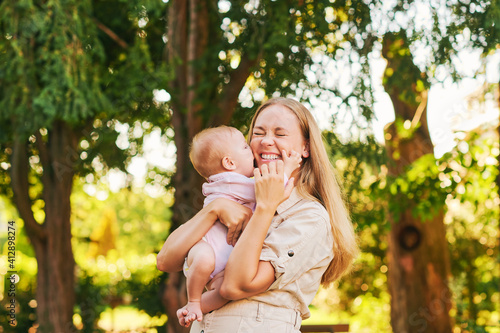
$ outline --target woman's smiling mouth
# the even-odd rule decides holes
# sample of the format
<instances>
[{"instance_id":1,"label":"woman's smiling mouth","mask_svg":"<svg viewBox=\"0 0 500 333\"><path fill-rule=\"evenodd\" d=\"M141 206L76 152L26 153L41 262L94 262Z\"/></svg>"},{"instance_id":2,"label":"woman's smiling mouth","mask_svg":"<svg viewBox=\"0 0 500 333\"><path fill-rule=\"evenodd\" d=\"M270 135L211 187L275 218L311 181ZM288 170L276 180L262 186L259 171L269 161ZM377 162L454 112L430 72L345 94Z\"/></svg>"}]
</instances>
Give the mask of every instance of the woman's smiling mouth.
<instances>
[{"instance_id":1,"label":"woman's smiling mouth","mask_svg":"<svg viewBox=\"0 0 500 333\"><path fill-rule=\"evenodd\" d=\"M272 154L262 154L260 155L263 160L275 160L280 158L280 155Z\"/></svg>"}]
</instances>

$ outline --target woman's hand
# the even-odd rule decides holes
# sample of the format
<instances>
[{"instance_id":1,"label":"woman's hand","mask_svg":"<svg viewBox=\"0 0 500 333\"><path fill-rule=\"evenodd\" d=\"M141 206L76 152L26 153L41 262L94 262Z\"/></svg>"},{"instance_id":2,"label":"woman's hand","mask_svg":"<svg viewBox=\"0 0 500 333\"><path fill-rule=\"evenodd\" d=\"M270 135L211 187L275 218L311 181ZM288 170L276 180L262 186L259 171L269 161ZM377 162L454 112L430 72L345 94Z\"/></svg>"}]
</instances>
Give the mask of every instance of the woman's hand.
<instances>
[{"instance_id":1,"label":"woman's hand","mask_svg":"<svg viewBox=\"0 0 500 333\"><path fill-rule=\"evenodd\" d=\"M218 198L213 201L214 209L220 222L228 228L227 239L227 243L234 246L252 215L251 209L235 202L231 200L223 198Z\"/></svg>"},{"instance_id":2,"label":"woman's hand","mask_svg":"<svg viewBox=\"0 0 500 333\"><path fill-rule=\"evenodd\" d=\"M283 161L279 160L280 161L262 165L260 169L256 168L254 171L255 183L255 191L257 206L264 209L275 211L278 205L289 197L294 187L294 178L290 178L285 188L284 185L284 166Z\"/></svg>"},{"instance_id":3,"label":"woman's hand","mask_svg":"<svg viewBox=\"0 0 500 333\"><path fill-rule=\"evenodd\" d=\"M225 274L220 291L221 297L234 300L249 297L265 291L271 286L275 279L275 271L270 262L260 260L261 251L275 212L279 204L291 195L295 181L291 177L286 187L284 185L283 161L278 161L262 165L260 170L254 169L256 198L257 204L254 213L232 252L225 269Z\"/></svg>"}]
</instances>

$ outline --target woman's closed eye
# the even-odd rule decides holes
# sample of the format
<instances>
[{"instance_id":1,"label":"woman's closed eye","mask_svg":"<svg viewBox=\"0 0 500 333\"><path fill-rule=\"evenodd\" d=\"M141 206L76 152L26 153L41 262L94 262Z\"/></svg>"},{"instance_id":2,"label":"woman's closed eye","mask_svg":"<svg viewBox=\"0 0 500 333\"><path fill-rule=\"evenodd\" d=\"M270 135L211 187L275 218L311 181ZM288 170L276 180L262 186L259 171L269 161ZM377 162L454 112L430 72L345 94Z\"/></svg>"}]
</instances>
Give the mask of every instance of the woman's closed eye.
<instances>
[{"instance_id":1,"label":"woman's closed eye","mask_svg":"<svg viewBox=\"0 0 500 333\"><path fill-rule=\"evenodd\" d=\"M278 129L278 130L274 132L274 135L277 137L284 137L288 135L288 132L284 130L280 129Z\"/></svg>"}]
</instances>

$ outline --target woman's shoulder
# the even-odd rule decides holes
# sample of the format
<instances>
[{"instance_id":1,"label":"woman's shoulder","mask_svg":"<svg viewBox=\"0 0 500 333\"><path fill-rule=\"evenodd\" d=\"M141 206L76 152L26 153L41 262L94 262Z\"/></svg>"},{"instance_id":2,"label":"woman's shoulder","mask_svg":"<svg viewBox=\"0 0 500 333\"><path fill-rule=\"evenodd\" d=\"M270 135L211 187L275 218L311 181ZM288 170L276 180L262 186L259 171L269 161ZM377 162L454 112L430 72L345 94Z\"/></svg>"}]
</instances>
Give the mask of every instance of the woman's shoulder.
<instances>
[{"instance_id":1,"label":"woman's shoulder","mask_svg":"<svg viewBox=\"0 0 500 333\"><path fill-rule=\"evenodd\" d=\"M288 244L288 249L295 242L301 246L314 247L318 246L330 250L333 243L332 232L329 215L324 206L319 202L311 198L300 196L295 197L291 196L291 204L286 210L278 211L278 216L276 216L271 225L270 232L274 239L280 239L279 243Z\"/></svg>"},{"instance_id":2,"label":"woman's shoulder","mask_svg":"<svg viewBox=\"0 0 500 333\"><path fill-rule=\"evenodd\" d=\"M293 219L304 220L304 222L315 224L325 224L330 225L329 220L330 220L328 212L324 206L317 200L309 196L305 196L294 189L288 201L288 206L280 207L286 209L278 209L278 213L284 220Z\"/></svg>"},{"instance_id":3,"label":"woman's shoulder","mask_svg":"<svg viewBox=\"0 0 500 333\"><path fill-rule=\"evenodd\" d=\"M328 212L322 203L321 203L316 199L307 198L303 198L301 204L300 210L303 211L307 211L308 214L316 215L329 221L329 217Z\"/></svg>"}]
</instances>

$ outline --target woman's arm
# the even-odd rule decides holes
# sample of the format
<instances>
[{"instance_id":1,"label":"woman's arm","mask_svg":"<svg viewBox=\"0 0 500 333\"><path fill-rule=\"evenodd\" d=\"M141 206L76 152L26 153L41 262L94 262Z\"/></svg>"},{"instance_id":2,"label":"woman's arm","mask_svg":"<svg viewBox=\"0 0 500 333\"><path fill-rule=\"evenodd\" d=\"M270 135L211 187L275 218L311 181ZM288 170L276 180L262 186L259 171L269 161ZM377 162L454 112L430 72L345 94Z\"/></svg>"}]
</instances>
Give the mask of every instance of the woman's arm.
<instances>
[{"instance_id":1,"label":"woman's arm","mask_svg":"<svg viewBox=\"0 0 500 333\"><path fill-rule=\"evenodd\" d=\"M293 188L293 177L288 183L285 189L283 183L283 162L278 160L278 164L272 163L261 166L262 170L256 169L254 173L257 205L254 212L231 254L225 270L225 276L221 288L221 295L225 298L234 300L251 296L265 291L274 282L275 276L274 268L268 261L260 261L261 250L274 214L278 205L289 196Z\"/></svg>"},{"instance_id":2,"label":"woman's arm","mask_svg":"<svg viewBox=\"0 0 500 333\"><path fill-rule=\"evenodd\" d=\"M164 244L157 256L157 268L162 271L169 272L174 272L182 270L184 260L192 246L200 240L214 224L218 220L228 227L228 242L235 242L241 231L251 215L251 210L231 200L222 198L218 198L213 201L202 209L191 219L182 225L170 234Z\"/></svg>"}]
</instances>

